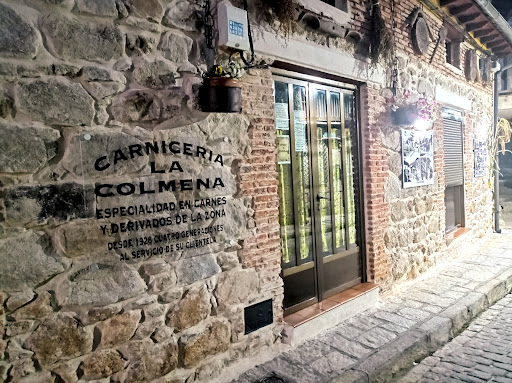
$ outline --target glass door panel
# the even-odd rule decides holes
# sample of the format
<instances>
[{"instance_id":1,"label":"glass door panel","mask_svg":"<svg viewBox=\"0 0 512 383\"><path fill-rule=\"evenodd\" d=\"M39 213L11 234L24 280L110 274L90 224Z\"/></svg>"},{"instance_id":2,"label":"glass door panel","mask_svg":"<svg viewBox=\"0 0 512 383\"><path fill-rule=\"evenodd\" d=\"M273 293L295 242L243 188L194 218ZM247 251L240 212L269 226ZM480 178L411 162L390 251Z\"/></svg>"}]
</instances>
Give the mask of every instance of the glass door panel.
<instances>
[{"instance_id":1,"label":"glass door panel","mask_svg":"<svg viewBox=\"0 0 512 383\"><path fill-rule=\"evenodd\" d=\"M343 147L344 157L344 161L346 169L345 174L347 210L348 232L348 241L349 247L355 246L357 241L356 232L356 207L354 181L356 175L354 171L354 164L357 158L354 156L356 141L356 128L354 108L354 95L344 94L344 118L345 122L343 138L344 142Z\"/></svg>"},{"instance_id":2,"label":"glass door panel","mask_svg":"<svg viewBox=\"0 0 512 383\"><path fill-rule=\"evenodd\" d=\"M277 160L278 168L278 191L280 202L279 217L281 237L282 261L283 268L289 268L297 265L295 249L295 237L294 206L293 189L290 140L289 96L288 93L288 84L279 82L275 82L275 118L278 156Z\"/></svg>"},{"instance_id":3,"label":"glass door panel","mask_svg":"<svg viewBox=\"0 0 512 383\"><path fill-rule=\"evenodd\" d=\"M330 92L331 109L331 141L332 163L331 167L333 175L333 198L334 204L333 208L335 233L334 231L335 243L335 247L336 251L344 250L346 245L344 199L344 185L342 147L342 131L343 127L341 103L341 98L339 93Z\"/></svg>"},{"instance_id":4,"label":"glass door panel","mask_svg":"<svg viewBox=\"0 0 512 383\"><path fill-rule=\"evenodd\" d=\"M306 92L305 86L293 85L293 89L294 143L295 158L294 165L295 169L294 176L295 183L294 188L295 194L296 210L298 225L298 239L297 244L298 250L298 264L302 264L313 261L312 231L311 208L311 195L309 149Z\"/></svg>"},{"instance_id":5,"label":"glass door panel","mask_svg":"<svg viewBox=\"0 0 512 383\"><path fill-rule=\"evenodd\" d=\"M279 215L281 228L282 260L283 276L285 283L288 287L285 292L284 303L286 307L291 307L306 301L315 300L317 296L314 256L312 211L311 202L311 177L308 112L307 105L307 90L306 86L275 81L275 114L278 152L278 183L280 203Z\"/></svg>"},{"instance_id":6,"label":"glass door panel","mask_svg":"<svg viewBox=\"0 0 512 383\"><path fill-rule=\"evenodd\" d=\"M332 254L333 246L331 214L331 194L330 171L330 159L329 140L330 134L328 114L327 91L318 89L313 91L314 105L312 116L316 129L316 151L317 157L316 178L317 184L316 191L316 195L318 219L317 231L319 235L319 250L322 255Z\"/></svg>"}]
</instances>

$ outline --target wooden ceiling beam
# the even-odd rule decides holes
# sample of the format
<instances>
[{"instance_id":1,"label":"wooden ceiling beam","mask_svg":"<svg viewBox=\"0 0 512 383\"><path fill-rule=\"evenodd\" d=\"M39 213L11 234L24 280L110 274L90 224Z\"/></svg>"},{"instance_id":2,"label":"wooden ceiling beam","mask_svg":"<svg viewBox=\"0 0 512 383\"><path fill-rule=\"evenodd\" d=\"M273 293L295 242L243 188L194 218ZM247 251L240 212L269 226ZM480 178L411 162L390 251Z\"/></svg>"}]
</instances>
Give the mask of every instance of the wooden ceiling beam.
<instances>
[{"instance_id":1,"label":"wooden ceiling beam","mask_svg":"<svg viewBox=\"0 0 512 383\"><path fill-rule=\"evenodd\" d=\"M459 0L440 0L440 5L443 6L447 6L451 4L455 3Z\"/></svg>"},{"instance_id":2,"label":"wooden ceiling beam","mask_svg":"<svg viewBox=\"0 0 512 383\"><path fill-rule=\"evenodd\" d=\"M500 40L498 41L497 41L486 44L487 47L493 50L495 49L499 50L502 46L505 47L509 44L504 43L504 40Z\"/></svg>"},{"instance_id":3,"label":"wooden ceiling beam","mask_svg":"<svg viewBox=\"0 0 512 383\"><path fill-rule=\"evenodd\" d=\"M492 29L483 29L474 32L474 37L476 38L480 38L488 35L494 32L494 30ZM485 24L487 24L486 22Z\"/></svg>"},{"instance_id":4,"label":"wooden ceiling beam","mask_svg":"<svg viewBox=\"0 0 512 383\"><path fill-rule=\"evenodd\" d=\"M469 10L473 8L473 4L471 3L467 4L461 5L460 6L450 7L449 10L452 15L455 16L462 14Z\"/></svg>"},{"instance_id":5,"label":"wooden ceiling beam","mask_svg":"<svg viewBox=\"0 0 512 383\"><path fill-rule=\"evenodd\" d=\"M487 44L501 37L500 35L496 34L492 35L490 35L481 37L480 40L483 43Z\"/></svg>"},{"instance_id":6,"label":"wooden ceiling beam","mask_svg":"<svg viewBox=\"0 0 512 383\"><path fill-rule=\"evenodd\" d=\"M481 14L482 13L471 13L473 14L458 16L458 20L463 24L476 20Z\"/></svg>"},{"instance_id":7,"label":"wooden ceiling beam","mask_svg":"<svg viewBox=\"0 0 512 383\"><path fill-rule=\"evenodd\" d=\"M481 28L487 25L489 23L485 21L483 21L481 22L470 23L466 24L466 29L469 33L470 32L476 31ZM476 33L478 32L474 32Z\"/></svg>"}]
</instances>

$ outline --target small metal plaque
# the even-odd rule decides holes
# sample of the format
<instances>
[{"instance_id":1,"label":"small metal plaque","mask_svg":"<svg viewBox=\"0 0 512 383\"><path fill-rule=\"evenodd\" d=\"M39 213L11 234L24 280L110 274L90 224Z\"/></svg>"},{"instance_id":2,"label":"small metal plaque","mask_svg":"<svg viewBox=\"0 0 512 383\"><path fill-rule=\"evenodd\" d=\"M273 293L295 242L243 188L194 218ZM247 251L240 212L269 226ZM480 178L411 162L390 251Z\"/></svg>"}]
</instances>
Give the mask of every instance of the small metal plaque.
<instances>
[{"instance_id":1,"label":"small metal plaque","mask_svg":"<svg viewBox=\"0 0 512 383\"><path fill-rule=\"evenodd\" d=\"M270 299L247 307L246 307L244 311L245 327L245 334L248 334L273 323L273 310L272 299Z\"/></svg>"}]
</instances>

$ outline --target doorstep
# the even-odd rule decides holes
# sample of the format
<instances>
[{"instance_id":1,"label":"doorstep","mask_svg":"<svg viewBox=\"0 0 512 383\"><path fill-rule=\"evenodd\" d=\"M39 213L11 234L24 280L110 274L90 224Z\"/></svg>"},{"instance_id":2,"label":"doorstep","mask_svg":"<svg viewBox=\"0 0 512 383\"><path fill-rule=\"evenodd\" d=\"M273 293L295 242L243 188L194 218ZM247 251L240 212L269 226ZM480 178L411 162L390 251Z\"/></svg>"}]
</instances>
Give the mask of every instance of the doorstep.
<instances>
[{"instance_id":1,"label":"doorstep","mask_svg":"<svg viewBox=\"0 0 512 383\"><path fill-rule=\"evenodd\" d=\"M473 229L465 227L461 227L451 232L446 234L445 237L446 243L448 247L454 240L471 231Z\"/></svg>"},{"instance_id":2,"label":"doorstep","mask_svg":"<svg viewBox=\"0 0 512 383\"><path fill-rule=\"evenodd\" d=\"M285 325L283 332L283 342L295 346L307 340L332 327L346 319L375 306L379 301L379 286L374 283L361 283L326 299L321 302L316 303L290 315L284 317Z\"/></svg>"}]
</instances>

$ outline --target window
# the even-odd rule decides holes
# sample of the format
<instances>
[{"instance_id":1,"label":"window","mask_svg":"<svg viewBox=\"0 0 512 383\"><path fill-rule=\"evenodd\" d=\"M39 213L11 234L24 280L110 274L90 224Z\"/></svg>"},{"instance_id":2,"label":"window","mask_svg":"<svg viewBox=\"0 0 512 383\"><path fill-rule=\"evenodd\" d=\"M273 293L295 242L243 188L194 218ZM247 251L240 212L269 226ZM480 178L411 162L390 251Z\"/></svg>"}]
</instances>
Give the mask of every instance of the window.
<instances>
[{"instance_id":1,"label":"window","mask_svg":"<svg viewBox=\"0 0 512 383\"><path fill-rule=\"evenodd\" d=\"M348 0L295 0L298 5L302 6L306 10L310 11L314 14L329 18L333 20L340 25L347 25L351 23L351 17L352 13L350 4Z\"/></svg>"},{"instance_id":2,"label":"window","mask_svg":"<svg viewBox=\"0 0 512 383\"><path fill-rule=\"evenodd\" d=\"M446 44L446 63L450 64L455 67L460 69L460 41L448 41L447 39Z\"/></svg>"},{"instance_id":3,"label":"window","mask_svg":"<svg viewBox=\"0 0 512 383\"><path fill-rule=\"evenodd\" d=\"M456 68L461 69L461 51L460 47L463 40L463 32L457 29L452 25L446 22L443 25L446 30L447 34L445 42L446 52L446 63L451 65Z\"/></svg>"},{"instance_id":4,"label":"window","mask_svg":"<svg viewBox=\"0 0 512 383\"><path fill-rule=\"evenodd\" d=\"M464 226L464 172L463 149L463 138L462 113L444 107L442 115L443 116L444 156L445 190L446 224L446 232L448 233Z\"/></svg>"},{"instance_id":5,"label":"window","mask_svg":"<svg viewBox=\"0 0 512 383\"><path fill-rule=\"evenodd\" d=\"M321 1L334 7L343 11L348 12L348 4L347 0L321 0Z\"/></svg>"}]
</instances>

